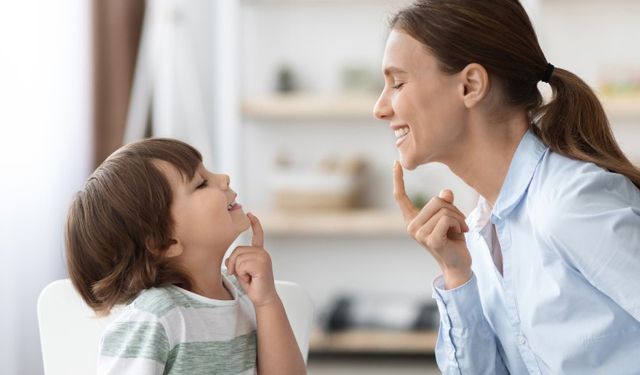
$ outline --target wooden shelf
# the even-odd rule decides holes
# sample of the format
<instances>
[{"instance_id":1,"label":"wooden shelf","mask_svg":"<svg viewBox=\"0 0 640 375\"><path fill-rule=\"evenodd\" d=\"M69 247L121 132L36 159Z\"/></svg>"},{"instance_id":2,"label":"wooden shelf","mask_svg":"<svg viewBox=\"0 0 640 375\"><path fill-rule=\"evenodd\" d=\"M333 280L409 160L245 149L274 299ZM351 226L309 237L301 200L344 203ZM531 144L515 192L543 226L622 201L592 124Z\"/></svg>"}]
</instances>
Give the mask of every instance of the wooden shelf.
<instances>
[{"instance_id":1,"label":"wooden shelf","mask_svg":"<svg viewBox=\"0 0 640 375\"><path fill-rule=\"evenodd\" d=\"M295 94L269 97L248 99L243 102L243 113L246 117L265 120L325 120L336 119L359 120L373 120L373 108L377 99L375 95L333 96L320 96Z\"/></svg>"},{"instance_id":2,"label":"wooden shelf","mask_svg":"<svg viewBox=\"0 0 640 375\"><path fill-rule=\"evenodd\" d=\"M370 209L360 209L358 210L330 211L293 211L289 212L275 211L256 215L261 219L266 235L394 235L403 236L407 234L400 212Z\"/></svg>"},{"instance_id":3,"label":"wooden shelf","mask_svg":"<svg viewBox=\"0 0 640 375\"><path fill-rule=\"evenodd\" d=\"M366 120L373 119L372 111L377 98L373 95L343 96L325 96L299 95L288 95L249 99L245 100L243 104L243 112L246 117L265 120L329 120L334 119L357 120ZM601 96L600 99L608 115L612 118L629 118L640 119L640 94L635 95L613 96Z\"/></svg>"},{"instance_id":4,"label":"wooden shelf","mask_svg":"<svg viewBox=\"0 0 640 375\"><path fill-rule=\"evenodd\" d=\"M437 336L437 332L433 331L403 332L387 331L365 330L349 330L351 331L338 332L329 334L320 332L315 332L312 336L310 342L310 351L317 353L374 353L397 354L434 354Z\"/></svg>"}]
</instances>

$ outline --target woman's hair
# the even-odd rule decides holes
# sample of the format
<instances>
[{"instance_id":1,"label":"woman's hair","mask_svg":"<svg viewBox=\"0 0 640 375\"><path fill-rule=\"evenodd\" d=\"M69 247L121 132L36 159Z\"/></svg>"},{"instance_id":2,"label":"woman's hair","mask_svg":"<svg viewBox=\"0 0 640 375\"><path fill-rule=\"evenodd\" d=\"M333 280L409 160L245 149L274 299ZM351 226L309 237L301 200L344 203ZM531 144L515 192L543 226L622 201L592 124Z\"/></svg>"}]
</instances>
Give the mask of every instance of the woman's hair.
<instances>
[{"instance_id":1,"label":"woman's hair","mask_svg":"<svg viewBox=\"0 0 640 375\"><path fill-rule=\"evenodd\" d=\"M192 179L202 159L201 154L192 147L180 141L169 139L146 139L122 147L101 164L88 179L83 188L75 196L69 210L66 225L66 250L68 271L72 282L86 303L98 313L108 313L114 305L129 302L141 291L150 287L173 284L189 289L191 283L188 275L163 254L171 244L173 223L170 212L173 193L169 182L158 166L158 161L166 161L175 167L185 179Z\"/></svg>"},{"instance_id":2,"label":"woman's hair","mask_svg":"<svg viewBox=\"0 0 640 375\"><path fill-rule=\"evenodd\" d=\"M439 61L441 71L451 74L457 73L470 63L478 63L484 67L503 89L505 102L512 106L524 108L529 114L533 130L553 151L571 158L591 162L607 170L624 175L640 188L640 170L627 159L616 142L601 104L589 86L577 76L566 70L555 68L548 80L553 92L552 100L545 105L536 84L547 74L548 63L541 49L532 25L524 9L518 0L418 0L414 4L403 9L390 20L391 27L405 32L422 43Z\"/></svg>"}]
</instances>

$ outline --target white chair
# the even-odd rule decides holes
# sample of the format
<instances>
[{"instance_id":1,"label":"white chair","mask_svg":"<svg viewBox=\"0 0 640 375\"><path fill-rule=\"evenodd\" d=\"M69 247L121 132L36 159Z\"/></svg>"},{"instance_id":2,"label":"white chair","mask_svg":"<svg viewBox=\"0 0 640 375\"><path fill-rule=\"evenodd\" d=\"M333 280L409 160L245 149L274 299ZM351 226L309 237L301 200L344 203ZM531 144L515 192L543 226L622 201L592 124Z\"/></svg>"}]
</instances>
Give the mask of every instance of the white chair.
<instances>
[{"instance_id":1,"label":"white chair","mask_svg":"<svg viewBox=\"0 0 640 375\"><path fill-rule=\"evenodd\" d=\"M117 308L108 316L98 318L93 311L86 305L72 285L70 279L62 279L53 282L46 286L40 294L37 305L37 310L40 333L41 346L45 375L80 375L95 374L98 352L99 339L103 331L111 320L117 315ZM276 288L284 306L298 344L306 363L314 312L314 308L311 299L305 290L296 283L284 281L276 281Z\"/></svg>"}]
</instances>

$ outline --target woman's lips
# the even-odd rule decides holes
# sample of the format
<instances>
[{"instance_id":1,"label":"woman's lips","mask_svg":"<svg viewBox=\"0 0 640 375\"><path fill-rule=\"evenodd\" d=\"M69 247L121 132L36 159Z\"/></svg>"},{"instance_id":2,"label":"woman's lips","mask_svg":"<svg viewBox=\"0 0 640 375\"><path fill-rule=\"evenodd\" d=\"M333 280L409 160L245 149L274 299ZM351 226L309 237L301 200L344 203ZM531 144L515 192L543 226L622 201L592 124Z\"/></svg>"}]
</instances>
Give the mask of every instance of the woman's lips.
<instances>
[{"instance_id":1,"label":"woman's lips","mask_svg":"<svg viewBox=\"0 0 640 375\"><path fill-rule=\"evenodd\" d=\"M402 126L395 129L394 128L394 133L396 137L396 147L397 147L405 140L407 136L410 132L410 128L407 126Z\"/></svg>"}]
</instances>

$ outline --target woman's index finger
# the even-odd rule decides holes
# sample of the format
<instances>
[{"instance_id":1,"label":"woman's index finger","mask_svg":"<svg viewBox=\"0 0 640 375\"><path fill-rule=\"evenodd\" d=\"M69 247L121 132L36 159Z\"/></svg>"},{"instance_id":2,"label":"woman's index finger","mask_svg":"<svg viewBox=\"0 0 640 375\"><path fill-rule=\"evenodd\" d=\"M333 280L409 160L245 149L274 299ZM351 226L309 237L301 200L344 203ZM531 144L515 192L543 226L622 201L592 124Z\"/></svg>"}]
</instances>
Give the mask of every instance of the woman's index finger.
<instances>
[{"instance_id":1,"label":"woman's index finger","mask_svg":"<svg viewBox=\"0 0 640 375\"><path fill-rule=\"evenodd\" d=\"M405 221L409 222L409 221L413 220L419 211L413 204L409 198L406 193L405 188L403 177L403 171L402 167L397 160L394 164L394 197L400 208L404 217Z\"/></svg>"}]
</instances>

